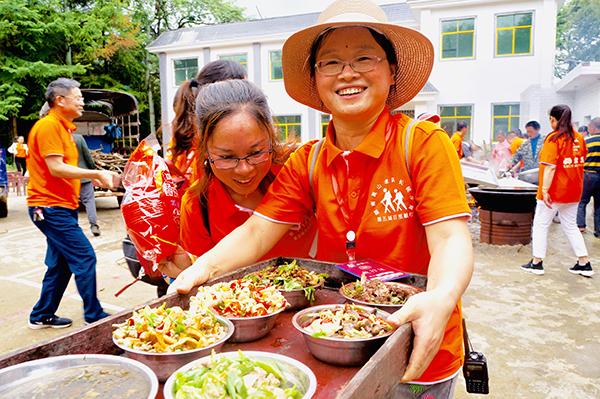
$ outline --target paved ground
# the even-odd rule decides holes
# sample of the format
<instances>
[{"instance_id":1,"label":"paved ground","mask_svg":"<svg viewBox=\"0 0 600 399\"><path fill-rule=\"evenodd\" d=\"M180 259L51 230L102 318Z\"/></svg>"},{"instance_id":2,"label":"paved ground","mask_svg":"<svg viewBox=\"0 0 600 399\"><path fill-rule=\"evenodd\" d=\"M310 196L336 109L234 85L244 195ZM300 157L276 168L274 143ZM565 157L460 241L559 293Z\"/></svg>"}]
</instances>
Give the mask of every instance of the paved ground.
<instances>
[{"instance_id":1,"label":"paved ground","mask_svg":"<svg viewBox=\"0 0 600 399\"><path fill-rule=\"evenodd\" d=\"M558 224L552 227L545 276L534 276L523 272L517 267L530 259L530 246L494 246L478 243L478 224L472 224L476 256L476 270L471 284L464 298L464 308L473 345L487 356L489 362L491 398L600 398L600 241L589 233L585 235L592 261L598 273L595 278L589 279L569 274L567 270L575 261ZM50 330L30 331L26 325L28 312L37 299L44 270L43 259L45 244L43 237L27 219L24 197L9 197L9 218L0 220L0 354L58 335L63 331ZM132 278L121 259L120 241L125 233L115 198L97 199L102 236L90 238L98 255L98 279L99 295L107 310L115 311L141 303L156 296L154 288L139 282L116 299L113 294ZM72 283L60 309L60 314L74 319L74 329L83 326L81 303ZM466 394L462 380L457 389L456 398L475 397ZM80 223L87 226L84 214Z\"/></svg>"}]
</instances>

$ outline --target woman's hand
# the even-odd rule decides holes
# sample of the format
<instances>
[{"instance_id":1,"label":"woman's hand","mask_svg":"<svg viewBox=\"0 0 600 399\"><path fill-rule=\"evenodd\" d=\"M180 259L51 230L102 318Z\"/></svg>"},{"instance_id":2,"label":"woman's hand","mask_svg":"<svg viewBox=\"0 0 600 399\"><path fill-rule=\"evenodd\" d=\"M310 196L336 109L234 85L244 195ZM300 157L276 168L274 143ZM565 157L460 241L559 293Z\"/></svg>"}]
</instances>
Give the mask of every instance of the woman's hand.
<instances>
[{"instance_id":1,"label":"woman's hand","mask_svg":"<svg viewBox=\"0 0 600 399\"><path fill-rule=\"evenodd\" d=\"M415 336L413 343L413 348L408 365L401 379L402 383L413 381L420 377L430 364L440 347L448 320L454 308L454 300L434 290L420 293L410 297L402 308L387 319L392 324L398 326L410 322Z\"/></svg>"},{"instance_id":2,"label":"woman's hand","mask_svg":"<svg viewBox=\"0 0 600 399\"><path fill-rule=\"evenodd\" d=\"M209 268L202 262L202 258L199 258L194 264L182 271L171 284L168 289L168 294L176 292L180 294L188 294L193 288L202 284L211 278L211 273Z\"/></svg>"},{"instance_id":3,"label":"woman's hand","mask_svg":"<svg viewBox=\"0 0 600 399\"><path fill-rule=\"evenodd\" d=\"M170 277L174 278L178 276L181 272L189 267L192 263L190 256L187 253L182 247L178 246L178 247L175 253L159 263L158 268L160 272Z\"/></svg>"},{"instance_id":4,"label":"woman's hand","mask_svg":"<svg viewBox=\"0 0 600 399\"><path fill-rule=\"evenodd\" d=\"M552 209L552 204L553 202L548 192L549 191L542 191L542 198L544 203L548 208Z\"/></svg>"}]
</instances>

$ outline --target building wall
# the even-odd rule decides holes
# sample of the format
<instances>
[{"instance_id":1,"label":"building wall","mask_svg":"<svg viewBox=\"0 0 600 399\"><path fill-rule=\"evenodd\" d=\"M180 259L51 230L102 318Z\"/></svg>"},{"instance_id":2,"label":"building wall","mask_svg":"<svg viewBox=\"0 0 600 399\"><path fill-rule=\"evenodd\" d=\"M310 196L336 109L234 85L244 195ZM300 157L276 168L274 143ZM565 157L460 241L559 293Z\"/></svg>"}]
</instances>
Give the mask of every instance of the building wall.
<instances>
[{"instance_id":1,"label":"building wall","mask_svg":"<svg viewBox=\"0 0 600 399\"><path fill-rule=\"evenodd\" d=\"M572 105L573 117L573 121L579 125L587 125L591 119L600 116L600 81L599 81L581 90L575 91L574 100Z\"/></svg>"},{"instance_id":2,"label":"building wall","mask_svg":"<svg viewBox=\"0 0 600 399\"><path fill-rule=\"evenodd\" d=\"M425 112L438 112L440 105L472 105L473 110L471 138L477 143L490 142L492 126L492 105L502 103L521 103L522 115L520 121L521 130L538 108L535 104L530 106L521 101L538 101L530 96L520 96L529 87L551 88L553 79L556 15L557 0L526 0L486 1L474 0L459 2L433 1L408 1L414 12L421 30L433 43L436 55L434 66L430 81L440 93L422 94L401 109L413 109L416 115ZM282 33L278 38L249 38L244 42L220 44L202 44L211 47L175 52L171 51L163 56L167 73L161 75L163 90L163 121L171 121L173 117L172 101L177 88L174 83L173 60L178 58L197 57L199 69L209 60L218 59L219 55L243 52L248 53L248 65L249 79L259 84L267 96L274 115L301 115L303 141L320 136L321 114L292 100L285 91L283 80L270 80L269 51L281 49L286 35ZM495 56L495 15L510 12L533 11L533 47L531 55L500 57ZM467 60L442 60L440 54L441 20L464 17L475 17L475 58ZM536 115L534 119L542 119L543 115Z\"/></svg>"},{"instance_id":3,"label":"building wall","mask_svg":"<svg viewBox=\"0 0 600 399\"><path fill-rule=\"evenodd\" d=\"M441 7L422 10L420 14L421 31L432 40L436 55L434 67L430 81L440 92L436 105L473 105L472 138L476 143L490 142L492 127L492 104L503 103L519 103L522 92L532 85L551 87L554 60L556 13L556 1L549 0L514 2L477 2L461 7ZM533 11L533 47L531 55L495 56L495 36L496 14ZM475 50L473 59L452 60L442 59L440 50L441 32L441 21L448 19L464 18L475 17ZM520 123L521 130L526 122L522 117Z\"/></svg>"}]
</instances>

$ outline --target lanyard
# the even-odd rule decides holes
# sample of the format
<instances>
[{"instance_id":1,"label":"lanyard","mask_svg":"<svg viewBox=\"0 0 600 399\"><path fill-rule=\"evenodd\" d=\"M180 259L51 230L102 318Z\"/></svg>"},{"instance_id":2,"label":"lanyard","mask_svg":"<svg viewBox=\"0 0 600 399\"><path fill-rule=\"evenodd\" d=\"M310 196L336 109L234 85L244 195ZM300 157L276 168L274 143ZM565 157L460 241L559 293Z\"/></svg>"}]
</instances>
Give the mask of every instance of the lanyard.
<instances>
[{"instance_id":1,"label":"lanyard","mask_svg":"<svg viewBox=\"0 0 600 399\"><path fill-rule=\"evenodd\" d=\"M359 226L361 217L367 204L366 198L371 181L369 180L368 184L362 187L357 204L357 208L353 213L350 209L347 197L342 196L340 192L340 187L334 172L331 172L331 178L332 188L346 227L346 242L345 247L347 256L349 261L356 261L356 232ZM392 134L396 132L396 126L394 118L390 118L386 126L385 142L386 146ZM374 170L378 165L374 162L368 168L365 175L373 178ZM349 172L349 167L348 160L345 158L346 154L343 156L347 172Z\"/></svg>"}]
</instances>

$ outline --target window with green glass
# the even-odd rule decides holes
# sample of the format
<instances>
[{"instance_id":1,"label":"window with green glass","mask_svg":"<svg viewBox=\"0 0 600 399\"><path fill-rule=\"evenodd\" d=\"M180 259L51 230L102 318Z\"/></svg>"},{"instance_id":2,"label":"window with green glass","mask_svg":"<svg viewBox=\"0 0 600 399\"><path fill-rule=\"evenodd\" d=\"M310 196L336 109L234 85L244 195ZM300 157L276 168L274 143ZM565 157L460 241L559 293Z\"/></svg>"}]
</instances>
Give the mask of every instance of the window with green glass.
<instances>
[{"instance_id":1,"label":"window with green glass","mask_svg":"<svg viewBox=\"0 0 600 399\"><path fill-rule=\"evenodd\" d=\"M187 80L191 79L195 77L198 71L198 58L191 58L189 59L179 59L173 61L174 69L175 81L175 85L178 86L183 82Z\"/></svg>"},{"instance_id":2,"label":"window with green glass","mask_svg":"<svg viewBox=\"0 0 600 399\"><path fill-rule=\"evenodd\" d=\"M280 138L283 141L294 140L301 141L301 115L281 115L273 117L275 127L278 129Z\"/></svg>"},{"instance_id":3,"label":"window with green glass","mask_svg":"<svg viewBox=\"0 0 600 399\"><path fill-rule=\"evenodd\" d=\"M224 60L228 60L232 61L237 62L243 66L247 74L248 69L247 64L248 63L247 58L247 53L238 53L236 54L227 54L221 55L220 54L219 59Z\"/></svg>"},{"instance_id":4,"label":"window with green glass","mask_svg":"<svg viewBox=\"0 0 600 399\"><path fill-rule=\"evenodd\" d=\"M282 65L281 54L281 50L275 51L269 51L270 71L270 80L279 80L283 79Z\"/></svg>"},{"instance_id":5,"label":"window with green glass","mask_svg":"<svg viewBox=\"0 0 600 399\"><path fill-rule=\"evenodd\" d=\"M532 54L533 13L523 13L503 15L496 16L496 55L499 56L513 55Z\"/></svg>"},{"instance_id":6,"label":"window with green glass","mask_svg":"<svg viewBox=\"0 0 600 399\"><path fill-rule=\"evenodd\" d=\"M442 21L441 32L441 53L442 59L467 58L474 58L474 48L475 18L465 18L463 19L458 19Z\"/></svg>"},{"instance_id":7,"label":"window with green glass","mask_svg":"<svg viewBox=\"0 0 600 399\"><path fill-rule=\"evenodd\" d=\"M331 121L331 116L328 114L321 114L321 129L322 137L325 137L326 135L329 123L330 119Z\"/></svg>"},{"instance_id":8,"label":"window with green glass","mask_svg":"<svg viewBox=\"0 0 600 399\"><path fill-rule=\"evenodd\" d=\"M497 141L496 137L498 133L502 133L506 134L518 128L519 126L520 110L520 106L517 102L513 104L497 104L493 105L493 125L492 130L493 134L492 141Z\"/></svg>"},{"instance_id":9,"label":"window with green glass","mask_svg":"<svg viewBox=\"0 0 600 399\"><path fill-rule=\"evenodd\" d=\"M439 112L441 119L441 126L450 136L457 131L457 124L460 122L465 122L468 128L466 136L462 139L468 140L471 133L472 117L472 106L468 105L461 105L457 106L439 106Z\"/></svg>"}]
</instances>

